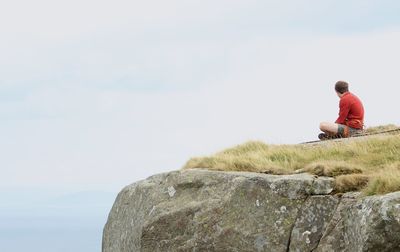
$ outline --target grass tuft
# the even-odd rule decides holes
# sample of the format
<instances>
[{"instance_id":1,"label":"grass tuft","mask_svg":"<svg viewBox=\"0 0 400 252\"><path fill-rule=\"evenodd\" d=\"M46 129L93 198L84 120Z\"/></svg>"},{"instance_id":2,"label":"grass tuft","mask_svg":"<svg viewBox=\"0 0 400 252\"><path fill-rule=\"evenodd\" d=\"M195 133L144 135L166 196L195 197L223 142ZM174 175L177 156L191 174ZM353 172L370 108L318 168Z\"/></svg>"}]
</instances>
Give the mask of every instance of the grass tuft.
<instances>
[{"instance_id":1,"label":"grass tuft","mask_svg":"<svg viewBox=\"0 0 400 252\"><path fill-rule=\"evenodd\" d=\"M364 194L367 195L384 194L390 192L400 191L400 163L396 163L382 169L382 170L378 171L370 176L370 181L367 186L363 190Z\"/></svg>"},{"instance_id":2,"label":"grass tuft","mask_svg":"<svg viewBox=\"0 0 400 252\"><path fill-rule=\"evenodd\" d=\"M242 171L259 172L271 174L290 174L302 172L306 172L320 176L336 177L336 192L362 191L367 195L382 194L395 191L400 191L400 135L385 134L387 135L370 136L366 138L356 138L352 140L325 142L319 145L268 145L259 141L251 141L222 151L206 157L196 157L189 160L182 169L195 168L203 168L220 171ZM367 129L369 133L397 128L394 124Z\"/></svg>"},{"instance_id":3,"label":"grass tuft","mask_svg":"<svg viewBox=\"0 0 400 252\"><path fill-rule=\"evenodd\" d=\"M302 172L307 172L315 175L322 176L336 177L342 175L351 174L362 173L362 169L353 164L347 163L343 161L338 161L331 160L327 161L320 161L312 163L308 165L303 169L302 170L301 168Z\"/></svg>"},{"instance_id":4,"label":"grass tuft","mask_svg":"<svg viewBox=\"0 0 400 252\"><path fill-rule=\"evenodd\" d=\"M335 192L342 193L352 191L359 191L366 187L367 186L370 179L370 177L365 175L359 174L350 174L346 175L343 175L336 177L335 182L335 189L334 187Z\"/></svg>"}]
</instances>

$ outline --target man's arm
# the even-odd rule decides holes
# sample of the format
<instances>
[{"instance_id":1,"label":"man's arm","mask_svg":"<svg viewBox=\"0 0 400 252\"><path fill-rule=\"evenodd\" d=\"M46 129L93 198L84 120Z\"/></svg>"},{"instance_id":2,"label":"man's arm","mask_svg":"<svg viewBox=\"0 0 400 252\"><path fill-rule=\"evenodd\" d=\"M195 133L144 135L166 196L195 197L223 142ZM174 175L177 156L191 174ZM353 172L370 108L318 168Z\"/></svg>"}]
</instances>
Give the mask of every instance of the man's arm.
<instances>
[{"instance_id":1,"label":"man's arm","mask_svg":"<svg viewBox=\"0 0 400 252\"><path fill-rule=\"evenodd\" d=\"M345 124L347 116L348 116L350 109L350 104L344 100L341 100L339 104L340 109L339 113L339 117L338 118L335 122L335 123L340 124Z\"/></svg>"}]
</instances>

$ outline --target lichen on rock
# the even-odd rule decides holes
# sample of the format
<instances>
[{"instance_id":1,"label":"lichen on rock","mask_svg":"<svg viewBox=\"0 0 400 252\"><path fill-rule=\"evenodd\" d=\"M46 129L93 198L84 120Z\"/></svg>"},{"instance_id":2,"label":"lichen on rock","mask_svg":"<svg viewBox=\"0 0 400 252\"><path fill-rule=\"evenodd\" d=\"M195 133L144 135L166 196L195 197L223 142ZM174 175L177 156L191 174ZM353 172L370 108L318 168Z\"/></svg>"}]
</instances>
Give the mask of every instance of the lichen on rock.
<instances>
[{"instance_id":1,"label":"lichen on rock","mask_svg":"<svg viewBox=\"0 0 400 252\"><path fill-rule=\"evenodd\" d=\"M247 172L221 172L198 169L189 169L156 175L128 186L120 192L109 215L103 234L103 252L158 251L340 251L373 251L376 247L383 251L395 251L400 248L400 239L394 232L400 233L400 193L383 196L360 198L352 194L345 194L342 198L331 194L334 184L332 178L319 177L307 174L283 175L271 175Z\"/></svg>"}]
</instances>

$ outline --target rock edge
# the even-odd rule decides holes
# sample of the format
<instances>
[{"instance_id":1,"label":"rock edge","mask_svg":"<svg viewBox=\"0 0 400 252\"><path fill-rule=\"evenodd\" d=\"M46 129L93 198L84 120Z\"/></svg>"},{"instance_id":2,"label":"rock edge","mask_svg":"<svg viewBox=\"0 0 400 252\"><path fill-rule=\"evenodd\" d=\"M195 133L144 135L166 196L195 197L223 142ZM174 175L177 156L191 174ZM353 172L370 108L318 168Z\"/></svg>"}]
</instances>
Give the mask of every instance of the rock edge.
<instances>
[{"instance_id":1,"label":"rock edge","mask_svg":"<svg viewBox=\"0 0 400 252\"><path fill-rule=\"evenodd\" d=\"M190 169L158 174L125 187L119 194L109 215L103 234L103 252L146 251L364 251L400 251L400 210L400 192L386 195L361 198L355 193L348 193L341 197L330 195L334 186L333 178L319 177L307 174L281 175L271 175L247 172L221 172L198 169Z\"/></svg>"}]
</instances>

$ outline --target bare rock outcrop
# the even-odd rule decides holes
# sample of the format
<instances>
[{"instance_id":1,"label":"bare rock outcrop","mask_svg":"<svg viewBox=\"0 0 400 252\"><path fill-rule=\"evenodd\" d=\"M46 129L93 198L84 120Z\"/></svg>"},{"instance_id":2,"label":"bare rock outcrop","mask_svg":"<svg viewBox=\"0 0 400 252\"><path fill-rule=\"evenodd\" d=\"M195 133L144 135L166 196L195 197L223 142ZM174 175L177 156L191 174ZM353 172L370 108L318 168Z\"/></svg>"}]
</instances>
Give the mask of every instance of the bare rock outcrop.
<instances>
[{"instance_id":1,"label":"bare rock outcrop","mask_svg":"<svg viewBox=\"0 0 400 252\"><path fill-rule=\"evenodd\" d=\"M120 192L109 215L103 234L103 252L164 251L338 251L400 251L400 192L381 196L360 198L355 194L346 194L341 198L331 194L334 184L333 179L306 174L284 175L280 176L245 172L218 172L198 169L177 171L156 175L128 186Z\"/></svg>"}]
</instances>

